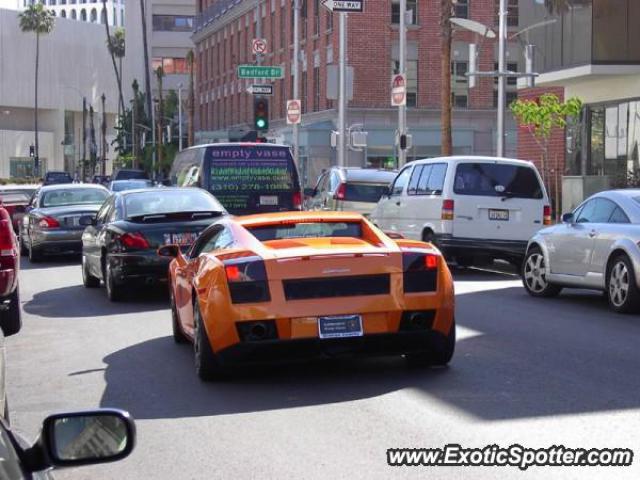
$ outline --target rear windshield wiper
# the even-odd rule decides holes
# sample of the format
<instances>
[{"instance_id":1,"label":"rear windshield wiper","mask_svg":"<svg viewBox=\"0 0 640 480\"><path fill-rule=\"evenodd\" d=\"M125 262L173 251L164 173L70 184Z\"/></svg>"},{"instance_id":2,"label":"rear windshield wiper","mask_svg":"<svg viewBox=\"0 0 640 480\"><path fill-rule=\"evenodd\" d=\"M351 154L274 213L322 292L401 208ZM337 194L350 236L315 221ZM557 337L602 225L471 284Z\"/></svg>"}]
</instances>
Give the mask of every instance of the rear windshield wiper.
<instances>
[{"instance_id":1,"label":"rear windshield wiper","mask_svg":"<svg viewBox=\"0 0 640 480\"><path fill-rule=\"evenodd\" d=\"M503 202L508 199L514 198L518 195L516 193L509 191L505 191L501 193L501 201L503 201Z\"/></svg>"}]
</instances>

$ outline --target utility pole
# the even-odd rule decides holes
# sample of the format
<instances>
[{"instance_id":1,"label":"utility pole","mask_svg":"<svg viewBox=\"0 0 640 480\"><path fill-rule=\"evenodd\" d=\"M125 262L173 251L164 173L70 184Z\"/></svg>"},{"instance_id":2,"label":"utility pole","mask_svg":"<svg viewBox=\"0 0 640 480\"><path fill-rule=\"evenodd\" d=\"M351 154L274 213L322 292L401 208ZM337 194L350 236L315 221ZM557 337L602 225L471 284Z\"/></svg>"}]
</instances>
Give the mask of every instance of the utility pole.
<instances>
[{"instance_id":1,"label":"utility pole","mask_svg":"<svg viewBox=\"0 0 640 480\"><path fill-rule=\"evenodd\" d=\"M136 129L136 117L137 103L137 99L135 96L133 100L132 111L132 146L133 164L133 168L138 168L137 150Z\"/></svg>"},{"instance_id":2,"label":"utility pole","mask_svg":"<svg viewBox=\"0 0 640 480\"><path fill-rule=\"evenodd\" d=\"M299 100L299 68L300 46L300 8L301 10L300 0L294 0L294 47L292 71L293 77L293 99ZM297 123L293 125L293 151L294 161L298 169L300 169L299 158L299 126Z\"/></svg>"},{"instance_id":3,"label":"utility pole","mask_svg":"<svg viewBox=\"0 0 640 480\"><path fill-rule=\"evenodd\" d=\"M505 106L506 100L505 96L506 90L506 78L505 74L506 68L505 62L506 46L506 18L507 14L506 5L506 0L500 0L499 7L499 24L498 45L499 49L498 80L497 124L496 154L499 158L504 156L505 140Z\"/></svg>"},{"instance_id":4,"label":"utility pole","mask_svg":"<svg viewBox=\"0 0 640 480\"><path fill-rule=\"evenodd\" d=\"M342 167L346 166L346 140L345 136L346 132L345 126L346 120L346 98L347 94L346 89L346 61L347 39L347 14L340 11L339 16L339 105L338 132L338 166Z\"/></svg>"},{"instance_id":5,"label":"utility pole","mask_svg":"<svg viewBox=\"0 0 640 480\"><path fill-rule=\"evenodd\" d=\"M399 39L399 73L406 76L406 0L400 0ZM404 105L400 105L398 110L399 114L398 121L398 168L402 168L406 163L406 158L407 154L406 149L401 147L406 146L406 142L402 143L401 139L406 135L406 101ZM407 95L405 91L405 97Z\"/></svg>"},{"instance_id":6,"label":"utility pole","mask_svg":"<svg viewBox=\"0 0 640 480\"><path fill-rule=\"evenodd\" d=\"M102 123L101 127L102 141L102 151L101 174L103 177L106 173L106 163L107 159L106 157L107 153L106 130L107 129L106 118L105 104L106 98L104 92L101 97L102 107Z\"/></svg>"},{"instance_id":7,"label":"utility pole","mask_svg":"<svg viewBox=\"0 0 640 480\"><path fill-rule=\"evenodd\" d=\"M179 82L178 89L178 117L179 123L178 121L179 141L179 151L182 151L183 147L183 142L182 119L182 93L181 95L183 84Z\"/></svg>"},{"instance_id":8,"label":"utility pole","mask_svg":"<svg viewBox=\"0 0 640 480\"><path fill-rule=\"evenodd\" d=\"M82 103L82 156L80 174L80 181L83 182L85 181L86 151L86 147L87 135L86 126L87 106L86 97L83 96Z\"/></svg>"}]
</instances>

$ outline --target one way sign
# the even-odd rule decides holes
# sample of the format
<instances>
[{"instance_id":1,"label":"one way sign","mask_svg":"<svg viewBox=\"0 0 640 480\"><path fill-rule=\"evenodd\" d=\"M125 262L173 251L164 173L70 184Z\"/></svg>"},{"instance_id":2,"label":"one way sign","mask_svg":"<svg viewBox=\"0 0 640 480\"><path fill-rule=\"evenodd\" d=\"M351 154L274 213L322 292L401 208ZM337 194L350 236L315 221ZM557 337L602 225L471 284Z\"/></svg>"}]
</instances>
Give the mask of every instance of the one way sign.
<instances>
[{"instance_id":1,"label":"one way sign","mask_svg":"<svg viewBox=\"0 0 640 480\"><path fill-rule=\"evenodd\" d=\"M333 12L363 12L364 4L364 0L322 0L322 5L329 10Z\"/></svg>"},{"instance_id":2,"label":"one way sign","mask_svg":"<svg viewBox=\"0 0 640 480\"><path fill-rule=\"evenodd\" d=\"M248 87L246 91L250 94L257 95L273 95L273 85L265 84L255 84L257 85L252 85Z\"/></svg>"}]
</instances>

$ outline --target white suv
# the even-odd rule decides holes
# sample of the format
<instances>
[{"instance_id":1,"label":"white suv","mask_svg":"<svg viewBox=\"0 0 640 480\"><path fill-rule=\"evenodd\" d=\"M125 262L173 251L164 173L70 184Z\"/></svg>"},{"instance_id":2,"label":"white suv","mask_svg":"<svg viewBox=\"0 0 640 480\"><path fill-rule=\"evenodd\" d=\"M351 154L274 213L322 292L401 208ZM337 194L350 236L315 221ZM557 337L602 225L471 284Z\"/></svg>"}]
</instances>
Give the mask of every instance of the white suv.
<instances>
[{"instance_id":1,"label":"white suv","mask_svg":"<svg viewBox=\"0 0 640 480\"><path fill-rule=\"evenodd\" d=\"M371 215L372 221L383 230L397 232L408 238L434 242L448 258L455 258L458 264L464 266L486 262L498 258L520 265L525 254L528 240L542 227L551 223L551 210L545 188L538 172L531 162L493 157L459 156L418 160L407 165L399 173L389 189L388 194L382 197Z\"/></svg>"}]
</instances>

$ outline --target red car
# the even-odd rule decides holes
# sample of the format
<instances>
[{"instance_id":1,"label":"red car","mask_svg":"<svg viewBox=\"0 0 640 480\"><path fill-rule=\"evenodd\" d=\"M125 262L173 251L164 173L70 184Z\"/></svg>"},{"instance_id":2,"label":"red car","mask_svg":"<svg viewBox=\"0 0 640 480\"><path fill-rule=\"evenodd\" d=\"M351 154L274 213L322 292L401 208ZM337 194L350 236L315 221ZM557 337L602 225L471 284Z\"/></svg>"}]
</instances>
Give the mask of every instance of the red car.
<instances>
[{"instance_id":1,"label":"red car","mask_svg":"<svg viewBox=\"0 0 640 480\"><path fill-rule=\"evenodd\" d=\"M18 284L18 279L20 256L18 245L9 214L5 208L0 207L0 326L5 336L13 335L19 331L21 326L21 319Z\"/></svg>"},{"instance_id":2,"label":"red car","mask_svg":"<svg viewBox=\"0 0 640 480\"><path fill-rule=\"evenodd\" d=\"M13 185L11 186L4 186L0 187L0 205L5 208L10 215L14 230L18 236L19 235L22 218L24 215L32 197L35 192L39 187L38 185Z\"/></svg>"}]
</instances>

